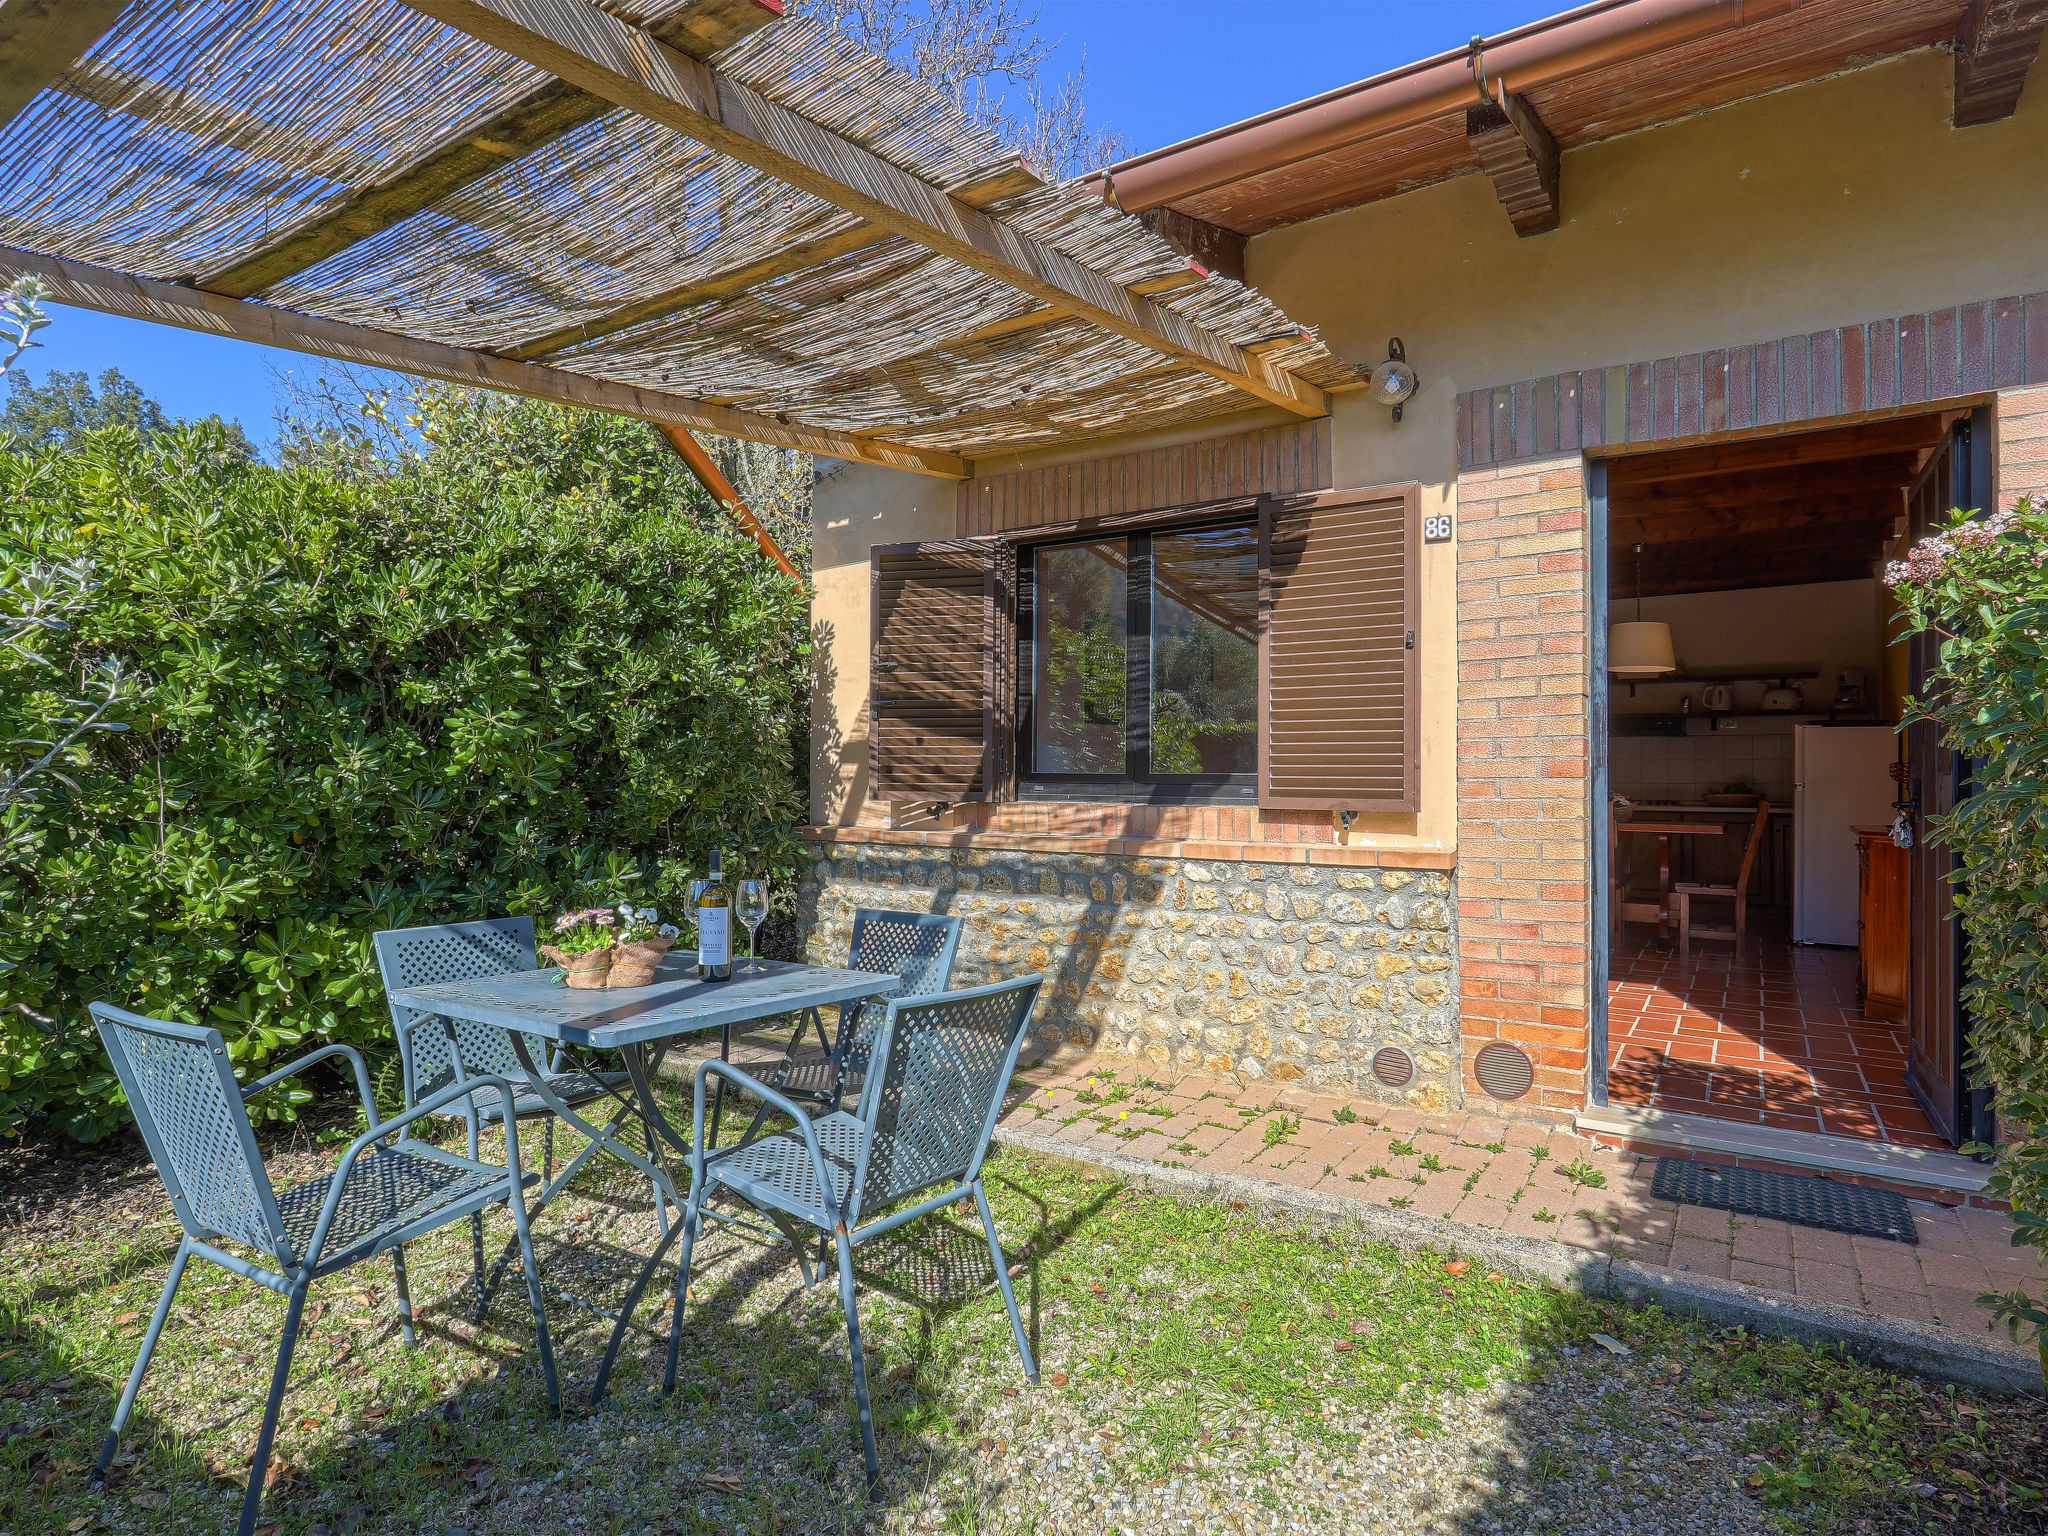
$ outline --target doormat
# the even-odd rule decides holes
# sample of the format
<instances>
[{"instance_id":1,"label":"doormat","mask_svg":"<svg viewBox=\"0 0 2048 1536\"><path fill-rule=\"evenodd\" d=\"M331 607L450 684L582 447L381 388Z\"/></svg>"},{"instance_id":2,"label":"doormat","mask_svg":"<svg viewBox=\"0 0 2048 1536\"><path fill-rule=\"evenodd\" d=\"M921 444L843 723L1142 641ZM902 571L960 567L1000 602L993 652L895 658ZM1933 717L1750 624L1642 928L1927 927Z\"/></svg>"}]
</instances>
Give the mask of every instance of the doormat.
<instances>
[{"instance_id":1,"label":"doormat","mask_svg":"<svg viewBox=\"0 0 2048 1536\"><path fill-rule=\"evenodd\" d=\"M1822 1229L1917 1245L1917 1233L1905 1200L1895 1191L1839 1181L1666 1157L1659 1160L1653 1186L1653 1197Z\"/></svg>"}]
</instances>

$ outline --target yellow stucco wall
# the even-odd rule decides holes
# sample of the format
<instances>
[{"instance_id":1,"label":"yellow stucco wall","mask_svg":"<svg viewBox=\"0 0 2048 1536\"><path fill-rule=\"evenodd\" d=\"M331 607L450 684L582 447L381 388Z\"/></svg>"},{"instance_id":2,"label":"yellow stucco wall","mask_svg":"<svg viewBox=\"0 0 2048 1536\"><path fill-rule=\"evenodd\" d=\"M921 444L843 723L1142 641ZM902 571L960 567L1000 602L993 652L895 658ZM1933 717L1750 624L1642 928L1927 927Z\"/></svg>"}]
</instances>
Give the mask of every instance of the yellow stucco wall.
<instances>
[{"instance_id":1,"label":"yellow stucco wall","mask_svg":"<svg viewBox=\"0 0 2048 1536\"><path fill-rule=\"evenodd\" d=\"M2048 89L2037 80L2011 120L1958 131L1948 127L1952 65L1946 51L1931 50L1568 153L1563 161L1563 228L1518 240L1485 177L1473 175L1262 236L1250 243L1248 277L1298 320L1317 327L1338 355L1371 365L1398 334L1424 383L1398 426L1360 395L1337 399L1332 463L1339 487L1420 480L1424 513L1456 509L1455 399L1466 390L2048 289ZM834 469L817 489L817 621L835 635L818 699L814 813L823 821L853 821L865 771L867 544L951 534L953 489L930 479L848 466ZM1424 549L1422 808L1417 818L1376 818L1355 841L1447 847L1455 843L1455 544ZM1070 460L1111 450L1103 444L1041 457ZM1282 418L1239 417L1218 432Z\"/></svg>"}]
</instances>

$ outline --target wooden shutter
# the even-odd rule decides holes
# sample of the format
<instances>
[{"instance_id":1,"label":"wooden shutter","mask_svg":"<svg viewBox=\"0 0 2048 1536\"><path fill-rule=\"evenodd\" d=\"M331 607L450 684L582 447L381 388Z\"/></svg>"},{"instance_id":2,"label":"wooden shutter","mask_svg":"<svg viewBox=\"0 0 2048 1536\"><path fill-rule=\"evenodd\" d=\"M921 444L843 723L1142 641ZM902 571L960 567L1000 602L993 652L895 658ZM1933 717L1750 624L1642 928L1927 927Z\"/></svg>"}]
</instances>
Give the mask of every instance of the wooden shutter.
<instances>
[{"instance_id":1,"label":"wooden shutter","mask_svg":"<svg viewBox=\"0 0 2048 1536\"><path fill-rule=\"evenodd\" d=\"M870 798L887 801L979 801L1006 798L1009 777L1011 674L1009 612L1015 564L1014 550L993 541L960 540L874 547L871 554Z\"/></svg>"},{"instance_id":2,"label":"wooden shutter","mask_svg":"<svg viewBox=\"0 0 2048 1536\"><path fill-rule=\"evenodd\" d=\"M1262 503L1260 523L1260 806L1309 809L1347 807L1360 812L1413 812L1418 806L1418 488L1413 484L1271 498Z\"/></svg>"}]
</instances>

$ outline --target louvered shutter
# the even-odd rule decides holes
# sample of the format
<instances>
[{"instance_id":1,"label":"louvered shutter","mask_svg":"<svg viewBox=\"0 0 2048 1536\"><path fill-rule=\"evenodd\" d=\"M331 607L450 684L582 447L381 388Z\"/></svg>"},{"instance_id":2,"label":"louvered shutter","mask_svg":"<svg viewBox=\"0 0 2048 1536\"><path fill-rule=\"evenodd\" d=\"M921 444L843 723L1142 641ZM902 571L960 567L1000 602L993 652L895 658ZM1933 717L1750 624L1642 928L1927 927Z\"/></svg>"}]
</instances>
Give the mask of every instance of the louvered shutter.
<instances>
[{"instance_id":1,"label":"louvered shutter","mask_svg":"<svg viewBox=\"0 0 2048 1536\"><path fill-rule=\"evenodd\" d=\"M881 801L979 801L1005 798L1008 784L1010 672L1009 613L1015 561L1012 549L992 541L962 540L874 547L871 553L870 797Z\"/></svg>"},{"instance_id":2,"label":"louvered shutter","mask_svg":"<svg viewBox=\"0 0 2048 1536\"><path fill-rule=\"evenodd\" d=\"M1362 812L1414 811L1418 804L1418 671L1414 637L1418 621L1418 487L1410 485L1270 498L1260 506L1260 806L1285 809L1349 808Z\"/></svg>"}]
</instances>

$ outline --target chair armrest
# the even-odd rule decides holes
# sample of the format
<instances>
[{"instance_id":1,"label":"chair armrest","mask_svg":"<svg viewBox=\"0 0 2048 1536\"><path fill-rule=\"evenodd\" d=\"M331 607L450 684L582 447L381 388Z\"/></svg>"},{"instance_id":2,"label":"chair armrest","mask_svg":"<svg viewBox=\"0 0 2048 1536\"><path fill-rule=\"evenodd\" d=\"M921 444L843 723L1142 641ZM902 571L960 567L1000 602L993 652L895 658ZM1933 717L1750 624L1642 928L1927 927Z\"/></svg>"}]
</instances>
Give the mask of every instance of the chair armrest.
<instances>
[{"instance_id":1,"label":"chair armrest","mask_svg":"<svg viewBox=\"0 0 2048 1536\"><path fill-rule=\"evenodd\" d=\"M272 1072L256 1082L240 1089L244 1101L287 1078L296 1075L320 1060L337 1055L347 1056L351 1064L369 1123L373 1128L379 1124L365 1059L354 1047L338 1043L333 1043L315 1050Z\"/></svg>"},{"instance_id":2,"label":"chair armrest","mask_svg":"<svg viewBox=\"0 0 2048 1536\"><path fill-rule=\"evenodd\" d=\"M507 1140L507 1172L515 1183L520 1177L515 1125L513 1116L514 1088L505 1078L481 1075L451 1085L409 1109L369 1129L349 1144L336 1166L322 1210L302 1260L308 1265L316 1264L353 1165L370 1146L408 1124L432 1113L450 1101L492 1089L501 1096Z\"/></svg>"},{"instance_id":3,"label":"chair armrest","mask_svg":"<svg viewBox=\"0 0 2048 1536\"><path fill-rule=\"evenodd\" d=\"M692 1146L693 1184L703 1176L708 1165L718 1154L708 1151L704 1144L704 1129L707 1081L714 1076L728 1080L746 1091L753 1093L794 1119L811 1156L820 1194L828 1196L832 1187L814 1124L806 1111L786 1096L728 1063L714 1058L701 1063L696 1075L694 1087ZM727 1149L735 1153L740 1147Z\"/></svg>"}]
</instances>

